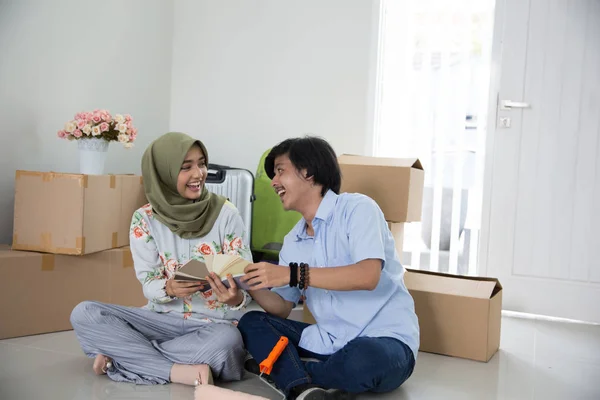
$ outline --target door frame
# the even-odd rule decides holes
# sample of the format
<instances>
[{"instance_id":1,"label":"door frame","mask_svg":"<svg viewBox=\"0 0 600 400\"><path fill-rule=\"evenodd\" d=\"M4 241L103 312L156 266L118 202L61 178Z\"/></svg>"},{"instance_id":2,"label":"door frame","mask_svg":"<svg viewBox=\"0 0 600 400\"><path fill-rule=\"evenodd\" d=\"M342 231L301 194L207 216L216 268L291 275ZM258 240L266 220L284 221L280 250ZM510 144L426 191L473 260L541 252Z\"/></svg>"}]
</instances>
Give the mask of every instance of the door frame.
<instances>
[{"instance_id":1,"label":"door frame","mask_svg":"<svg viewBox=\"0 0 600 400\"><path fill-rule=\"evenodd\" d=\"M499 133L497 131L498 105L502 71L501 72L503 47L502 39L503 40L506 22L506 0L495 0L494 17L490 69L490 77L487 124L486 129L486 139L482 202L481 226L477 265L479 276L487 276L488 272L488 263L492 196L493 192L494 160L495 139Z\"/></svg>"}]
</instances>

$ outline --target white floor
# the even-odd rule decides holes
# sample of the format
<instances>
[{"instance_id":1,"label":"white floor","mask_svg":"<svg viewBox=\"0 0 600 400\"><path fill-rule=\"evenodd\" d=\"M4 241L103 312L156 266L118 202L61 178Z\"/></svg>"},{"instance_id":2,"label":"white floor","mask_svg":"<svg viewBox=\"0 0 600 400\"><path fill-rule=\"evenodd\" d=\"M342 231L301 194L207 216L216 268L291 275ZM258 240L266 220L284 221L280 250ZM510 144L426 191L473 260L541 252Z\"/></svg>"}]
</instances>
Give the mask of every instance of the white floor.
<instances>
[{"instance_id":1,"label":"white floor","mask_svg":"<svg viewBox=\"0 0 600 400\"><path fill-rule=\"evenodd\" d=\"M600 399L600 326L560 323L503 316L501 349L490 362L484 363L424 353L420 353L415 373L399 390L385 395L362 395L360 399L545 399ZM106 376L98 377L93 374L90 360L83 355L72 331L5 340L0 341L0 400L14 400L59 399L63 400L144 399L193 400L193 389L182 385L138 386L111 382ZM225 386L239 390L243 390L274 399L281 398L255 378L249 376L243 381Z\"/></svg>"}]
</instances>

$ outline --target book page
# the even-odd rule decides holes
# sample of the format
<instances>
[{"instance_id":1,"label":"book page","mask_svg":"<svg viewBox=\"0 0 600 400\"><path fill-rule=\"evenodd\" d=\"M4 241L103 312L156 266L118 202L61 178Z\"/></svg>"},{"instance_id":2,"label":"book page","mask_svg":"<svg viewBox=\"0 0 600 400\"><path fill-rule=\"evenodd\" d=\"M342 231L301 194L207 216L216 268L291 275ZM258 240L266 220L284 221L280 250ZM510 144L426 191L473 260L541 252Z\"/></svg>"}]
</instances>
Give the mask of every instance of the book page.
<instances>
[{"instance_id":1,"label":"book page","mask_svg":"<svg viewBox=\"0 0 600 400\"><path fill-rule=\"evenodd\" d=\"M228 273L234 276L239 275L245 275L244 269L251 263L239 256L235 256L228 264L223 267L221 271L220 276L226 276Z\"/></svg>"},{"instance_id":2,"label":"book page","mask_svg":"<svg viewBox=\"0 0 600 400\"><path fill-rule=\"evenodd\" d=\"M217 274L217 275L221 276L221 272L224 266L225 266L229 263L230 259L231 256L222 254L217 254L213 256L213 262L212 260L211 270Z\"/></svg>"},{"instance_id":3,"label":"book page","mask_svg":"<svg viewBox=\"0 0 600 400\"><path fill-rule=\"evenodd\" d=\"M212 267L213 263L214 255L210 254L212 255L205 255L204 257L205 263L209 272L211 272L213 271Z\"/></svg>"},{"instance_id":4,"label":"book page","mask_svg":"<svg viewBox=\"0 0 600 400\"><path fill-rule=\"evenodd\" d=\"M175 279L178 279L178 275L189 280L189 278L196 278L196 280L205 280L205 276L209 275L209 270L206 264L197 260L192 259L182 266L175 274Z\"/></svg>"}]
</instances>

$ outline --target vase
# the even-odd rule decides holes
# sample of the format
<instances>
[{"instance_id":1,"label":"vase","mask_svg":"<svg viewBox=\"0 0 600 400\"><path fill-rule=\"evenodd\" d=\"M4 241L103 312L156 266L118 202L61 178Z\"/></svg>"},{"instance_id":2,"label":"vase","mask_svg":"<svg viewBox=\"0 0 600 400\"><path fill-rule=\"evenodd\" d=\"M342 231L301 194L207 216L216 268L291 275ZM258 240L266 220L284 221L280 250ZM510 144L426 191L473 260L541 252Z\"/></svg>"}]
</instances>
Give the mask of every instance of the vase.
<instances>
[{"instance_id":1,"label":"vase","mask_svg":"<svg viewBox=\"0 0 600 400\"><path fill-rule=\"evenodd\" d=\"M102 138L97 138L91 137L89 138L83 138L78 140L78 145L80 160L80 173L90 175L101 175L104 173L104 169L109 142Z\"/></svg>"}]
</instances>

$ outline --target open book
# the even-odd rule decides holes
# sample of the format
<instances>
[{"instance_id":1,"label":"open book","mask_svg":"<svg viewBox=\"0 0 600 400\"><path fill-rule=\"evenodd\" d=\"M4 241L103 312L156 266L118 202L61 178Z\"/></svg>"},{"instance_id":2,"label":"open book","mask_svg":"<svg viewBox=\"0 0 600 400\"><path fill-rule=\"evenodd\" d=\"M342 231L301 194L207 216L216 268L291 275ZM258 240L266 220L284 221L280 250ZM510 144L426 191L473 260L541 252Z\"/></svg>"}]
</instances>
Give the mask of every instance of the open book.
<instances>
[{"instance_id":1,"label":"open book","mask_svg":"<svg viewBox=\"0 0 600 400\"><path fill-rule=\"evenodd\" d=\"M205 262L192 259L182 266L175 274L174 279L181 281L201 281L206 286L200 291L205 291L210 289L210 285L205 278L210 272L214 272L221 280L226 287L230 287L227 277L228 273L232 275L238 288L247 290L251 288L245 283L240 281L240 277L244 276L244 268L252 263L237 255L215 254L217 255L208 255L204 256Z\"/></svg>"}]
</instances>

